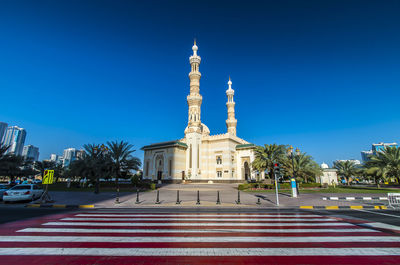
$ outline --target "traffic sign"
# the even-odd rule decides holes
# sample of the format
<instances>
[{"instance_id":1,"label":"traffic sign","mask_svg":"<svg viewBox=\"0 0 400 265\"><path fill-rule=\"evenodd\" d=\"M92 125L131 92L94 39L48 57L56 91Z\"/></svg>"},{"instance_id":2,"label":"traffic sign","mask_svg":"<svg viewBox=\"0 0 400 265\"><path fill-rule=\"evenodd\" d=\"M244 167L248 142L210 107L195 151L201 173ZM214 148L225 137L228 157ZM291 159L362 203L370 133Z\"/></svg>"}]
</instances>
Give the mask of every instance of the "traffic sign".
<instances>
[{"instance_id":1,"label":"traffic sign","mask_svg":"<svg viewBox=\"0 0 400 265\"><path fill-rule=\"evenodd\" d=\"M42 184L53 184L53 182L54 170L45 170L44 175L42 182Z\"/></svg>"}]
</instances>

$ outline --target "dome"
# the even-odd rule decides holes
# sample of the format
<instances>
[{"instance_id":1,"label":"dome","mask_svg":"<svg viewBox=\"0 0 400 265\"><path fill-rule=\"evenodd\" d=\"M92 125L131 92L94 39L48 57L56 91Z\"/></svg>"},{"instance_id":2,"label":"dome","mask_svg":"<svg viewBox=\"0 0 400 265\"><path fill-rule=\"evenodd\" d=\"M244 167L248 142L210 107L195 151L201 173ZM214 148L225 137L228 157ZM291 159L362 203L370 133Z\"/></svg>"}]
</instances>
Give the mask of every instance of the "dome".
<instances>
[{"instance_id":1,"label":"dome","mask_svg":"<svg viewBox=\"0 0 400 265\"><path fill-rule=\"evenodd\" d=\"M319 166L323 169L328 169L329 168L328 164L324 163L323 163Z\"/></svg>"},{"instance_id":2,"label":"dome","mask_svg":"<svg viewBox=\"0 0 400 265\"><path fill-rule=\"evenodd\" d=\"M202 135L206 136L210 135L210 131L208 127L205 124L201 123L201 127L200 127ZM188 127L186 127L184 133L186 134L188 131Z\"/></svg>"}]
</instances>

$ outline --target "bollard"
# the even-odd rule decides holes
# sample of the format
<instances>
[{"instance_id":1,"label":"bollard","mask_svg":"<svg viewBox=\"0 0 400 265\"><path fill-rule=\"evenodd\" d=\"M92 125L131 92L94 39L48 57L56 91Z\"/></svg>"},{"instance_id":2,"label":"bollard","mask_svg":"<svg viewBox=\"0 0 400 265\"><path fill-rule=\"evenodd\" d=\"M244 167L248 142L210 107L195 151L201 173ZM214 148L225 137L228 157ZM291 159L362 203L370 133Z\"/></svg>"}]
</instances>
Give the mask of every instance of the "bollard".
<instances>
[{"instance_id":1,"label":"bollard","mask_svg":"<svg viewBox=\"0 0 400 265\"><path fill-rule=\"evenodd\" d=\"M259 196L256 204L258 205L262 204L261 203Z\"/></svg>"},{"instance_id":2,"label":"bollard","mask_svg":"<svg viewBox=\"0 0 400 265\"><path fill-rule=\"evenodd\" d=\"M156 200L155 204L160 204L159 195L159 190L157 190Z\"/></svg>"},{"instance_id":3,"label":"bollard","mask_svg":"<svg viewBox=\"0 0 400 265\"><path fill-rule=\"evenodd\" d=\"M176 204L180 204L181 202L179 198L179 190L177 190L177 197Z\"/></svg>"},{"instance_id":4,"label":"bollard","mask_svg":"<svg viewBox=\"0 0 400 265\"><path fill-rule=\"evenodd\" d=\"M217 191L217 199L216 204L221 204L219 191Z\"/></svg>"},{"instance_id":5,"label":"bollard","mask_svg":"<svg viewBox=\"0 0 400 265\"><path fill-rule=\"evenodd\" d=\"M195 204L200 205L200 200L199 189L197 192L197 203Z\"/></svg>"},{"instance_id":6,"label":"bollard","mask_svg":"<svg viewBox=\"0 0 400 265\"><path fill-rule=\"evenodd\" d=\"M236 204L241 204L240 199L240 191L238 191L238 201L237 199Z\"/></svg>"},{"instance_id":7,"label":"bollard","mask_svg":"<svg viewBox=\"0 0 400 265\"><path fill-rule=\"evenodd\" d=\"M140 203L139 196L139 190L137 190L137 195L135 204L139 204Z\"/></svg>"}]
</instances>

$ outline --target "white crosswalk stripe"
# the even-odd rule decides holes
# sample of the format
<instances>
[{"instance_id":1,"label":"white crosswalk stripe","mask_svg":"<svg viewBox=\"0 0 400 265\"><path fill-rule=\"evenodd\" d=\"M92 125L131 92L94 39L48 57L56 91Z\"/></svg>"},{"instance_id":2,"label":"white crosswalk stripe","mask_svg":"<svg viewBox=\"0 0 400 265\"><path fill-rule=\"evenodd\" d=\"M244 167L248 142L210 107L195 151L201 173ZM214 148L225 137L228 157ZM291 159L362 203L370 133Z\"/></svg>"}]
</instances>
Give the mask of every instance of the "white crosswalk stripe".
<instances>
[{"instance_id":1,"label":"white crosswalk stripe","mask_svg":"<svg viewBox=\"0 0 400 265\"><path fill-rule=\"evenodd\" d=\"M41 222L31 223L27 226L16 229L13 233L0 234L0 256L59 256L87 257L100 256L127 257L164 257L173 264L173 257L235 257L306 256L355 257L390 257L400 262L400 236L375 230L374 226L362 221L348 222L341 219L306 213L259 213L255 214L213 213L127 213L120 210L115 212L109 211L67 214L53 218L46 218Z\"/></svg>"}]
</instances>

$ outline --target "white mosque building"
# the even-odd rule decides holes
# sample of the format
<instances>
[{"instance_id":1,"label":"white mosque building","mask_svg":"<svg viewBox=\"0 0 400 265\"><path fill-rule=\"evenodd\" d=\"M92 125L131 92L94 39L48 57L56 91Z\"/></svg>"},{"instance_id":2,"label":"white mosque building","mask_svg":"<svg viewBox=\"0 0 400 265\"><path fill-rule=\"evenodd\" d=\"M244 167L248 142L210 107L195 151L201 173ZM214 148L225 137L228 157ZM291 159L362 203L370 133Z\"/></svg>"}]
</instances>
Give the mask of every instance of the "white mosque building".
<instances>
[{"instance_id":1,"label":"white mosque building","mask_svg":"<svg viewBox=\"0 0 400 265\"><path fill-rule=\"evenodd\" d=\"M228 89L226 90L227 100L226 104L227 108L227 132L223 134L211 135L208 127L201 122L201 111L202 97L200 93L200 82L201 74L199 69L201 58L197 53L198 48L195 42L192 48L194 54L189 58L191 70L189 74L190 84L190 92L187 97L188 109L188 124L184 132L184 138L177 140L152 144L140 148L144 150L143 177L145 179L158 180L164 182L180 182L183 180L190 180L198 182L240 182L255 178L255 174L251 169L251 164L254 159L254 153L255 145L248 142L240 138L236 134L237 121L235 117L235 111L234 92L230 78L228 82Z\"/></svg>"}]
</instances>

